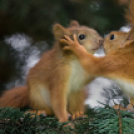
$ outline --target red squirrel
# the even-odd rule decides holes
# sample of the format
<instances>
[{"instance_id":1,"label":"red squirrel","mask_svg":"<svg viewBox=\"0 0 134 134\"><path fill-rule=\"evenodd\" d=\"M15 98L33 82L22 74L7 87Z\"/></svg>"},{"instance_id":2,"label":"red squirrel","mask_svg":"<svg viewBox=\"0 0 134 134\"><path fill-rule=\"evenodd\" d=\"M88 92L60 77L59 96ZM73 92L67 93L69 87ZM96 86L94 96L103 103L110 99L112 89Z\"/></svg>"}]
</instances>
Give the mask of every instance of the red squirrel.
<instances>
[{"instance_id":1,"label":"red squirrel","mask_svg":"<svg viewBox=\"0 0 134 134\"><path fill-rule=\"evenodd\" d=\"M55 24L53 27L53 32L55 37L55 41L54 45L52 49L43 54L38 63L32 68L30 70L27 77L27 86L25 92L29 97L29 101L25 103L30 105L30 108L34 110L28 112L35 113L37 109L39 114L44 113L48 115L54 115L58 118L60 122L64 122L68 121L68 113L72 114L72 119L82 116L84 114L84 110L85 92L83 88L85 84L95 78L87 74L87 73L82 67L77 58L72 52L67 51L63 51L62 46L59 41L64 38L64 35L68 35L71 38L73 38L73 34L76 34L79 42L89 53L94 54L99 48L103 42L103 38L94 30L85 26L80 26L77 21L72 21L69 27L65 28L59 24ZM14 94L13 90L11 91L6 91L0 99L1 106L10 106L9 102L8 97L9 92L13 95ZM10 97L11 102L14 100L12 107L20 107L21 102L19 100L15 101L17 99L11 99L13 97ZM27 96L22 95L22 98L27 100ZM4 104L1 100L6 97ZM21 92L20 88L17 92ZM14 96L18 96L17 94Z\"/></svg>"},{"instance_id":2,"label":"red squirrel","mask_svg":"<svg viewBox=\"0 0 134 134\"><path fill-rule=\"evenodd\" d=\"M110 33L104 40L104 41L103 45L106 56L102 57L95 57L87 52L85 48L81 45L77 39L76 35L74 33L74 40L70 39L67 35L63 36L66 38L60 41L63 45L66 44L63 49L65 50L63 51L71 51L76 55L80 62L83 67L88 74L94 76L94 77L101 76L114 80L121 88L124 92L126 94L130 97L130 103L134 105L134 29L132 26L132 28L128 33L115 31ZM128 5L129 9L126 12L126 17L131 23L134 27L134 1L132 0L131 0Z\"/></svg>"}]
</instances>

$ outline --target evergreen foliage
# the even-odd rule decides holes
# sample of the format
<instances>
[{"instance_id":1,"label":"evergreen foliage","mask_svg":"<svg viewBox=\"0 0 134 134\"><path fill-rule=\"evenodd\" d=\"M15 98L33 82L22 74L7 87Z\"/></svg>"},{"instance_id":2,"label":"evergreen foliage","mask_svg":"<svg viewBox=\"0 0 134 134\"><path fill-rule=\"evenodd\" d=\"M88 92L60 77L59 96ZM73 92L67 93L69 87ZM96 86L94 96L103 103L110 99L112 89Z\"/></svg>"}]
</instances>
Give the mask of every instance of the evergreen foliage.
<instances>
[{"instance_id":1,"label":"evergreen foliage","mask_svg":"<svg viewBox=\"0 0 134 134\"><path fill-rule=\"evenodd\" d=\"M96 114L94 114L94 119L93 123L89 124L90 128L94 131L92 131L93 133L91 134L134 134L134 112L130 112L126 110L119 110L121 109L116 110L112 108L107 105L106 104L104 108L102 108L100 107L95 109Z\"/></svg>"},{"instance_id":2,"label":"evergreen foliage","mask_svg":"<svg viewBox=\"0 0 134 134\"><path fill-rule=\"evenodd\" d=\"M104 106L106 107L97 107L94 109L88 109L86 115L87 113L87 118L76 119L73 121L70 120L71 124L72 125L64 127L68 122L63 124L59 123L58 120L53 117L44 116L42 115L33 117L32 118L30 113L25 114L25 111L21 111L20 109L6 108L1 108L0 111L0 133L3 134L13 134L11 133L20 134L24 134L22 133L29 134L75 134L73 133L82 134L134 134L134 112L124 111L120 110L116 110L112 108L107 105Z\"/></svg>"}]
</instances>

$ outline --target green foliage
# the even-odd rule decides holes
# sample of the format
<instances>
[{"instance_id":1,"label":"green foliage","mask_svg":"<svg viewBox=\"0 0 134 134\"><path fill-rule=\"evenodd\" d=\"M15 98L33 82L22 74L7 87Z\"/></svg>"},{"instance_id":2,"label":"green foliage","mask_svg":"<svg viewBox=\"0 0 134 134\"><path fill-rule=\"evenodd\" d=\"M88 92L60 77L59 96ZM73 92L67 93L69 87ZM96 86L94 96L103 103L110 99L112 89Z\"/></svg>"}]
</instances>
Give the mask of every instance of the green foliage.
<instances>
[{"instance_id":1,"label":"green foliage","mask_svg":"<svg viewBox=\"0 0 134 134\"><path fill-rule=\"evenodd\" d=\"M25 134L23 133L28 134L57 134L61 133L62 134L66 132L69 132L68 134L70 133L69 130L67 128L63 128L63 125L68 123L61 124L53 117L44 117L43 115L37 116L35 114L33 114L27 113L26 115L24 111L20 111L20 109L6 108L1 108L0 111L0 133L3 134ZM31 117L31 115L35 115L34 117Z\"/></svg>"},{"instance_id":2,"label":"green foliage","mask_svg":"<svg viewBox=\"0 0 134 134\"><path fill-rule=\"evenodd\" d=\"M24 114L24 112L23 112L18 109L6 108L2 108L4 109L0 109L0 118L1 122L0 126L1 134L16 133L16 134L19 133L26 133L30 134L43 131L43 130L47 130L48 131L47 129L50 127L50 130L49 131L51 131L51 127L53 127L52 130L56 128L58 124L53 118L48 118L46 119L45 120L43 116L38 117L38 116L33 117L35 118L31 118L31 116L28 112L28 114Z\"/></svg>"},{"instance_id":3,"label":"green foliage","mask_svg":"<svg viewBox=\"0 0 134 134\"><path fill-rule=\"evenodd\" d=\"M11 134L13 133L18 134L16 133L23 134L21 133L30 134L75 134L73 133L82 134L119 134L120 127L121 127L123 134L134 134L134 119L133 112L124 111L120 110L116 110L106 105L105 106L104 108L100 107L93 109L88 109L87 112L87 118L76 119L73 121L70 120L71 126L65 126L68 122L63 124L59 123L58 120L53 117L44 116L42 115L33 117L32 118L30 113L25 114L25 111L20 111L20 109L6 108L1 108L0 111L0 133L3 134ZM121 119L121 123L119 123L119 118ZM74 127L75 129L72 128Z\"/></svg>"},{"instance_id":4,"label":"green foliage","mask_svg":"<svg viewBox=\"0 0 134 134\"><path fill-rule=\"evenodd\" d=\"M94 114L94 120L90 125L89 123L90 128L92 131L92 133L91 134L120 134L119 131L120 133L120 127L123 133L124 134L134 134L134 112L130 112L125 110L124 111L119 109L120 110L116 110L112 108L107 105L106 104L104 108L102 108L100 107L95 109L96 114ZM118 121L120 120L121 122Z\"/></svg>"}]
</instances>

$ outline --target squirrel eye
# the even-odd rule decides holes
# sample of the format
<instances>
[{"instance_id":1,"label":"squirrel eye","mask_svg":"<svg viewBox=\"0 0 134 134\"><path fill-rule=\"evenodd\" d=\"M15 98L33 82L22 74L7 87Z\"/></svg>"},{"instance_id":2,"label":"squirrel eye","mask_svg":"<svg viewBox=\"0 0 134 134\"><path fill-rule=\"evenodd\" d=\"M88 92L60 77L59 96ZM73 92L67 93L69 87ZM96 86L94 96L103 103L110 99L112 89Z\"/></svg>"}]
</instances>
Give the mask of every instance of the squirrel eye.
<instances>
[{"instance_id":1,"label":"squirrel eye","mask_svg":"<svg viewBox=\"0 0 134 134\"><path fill-rule=\"evenodd\" d=\"M79 35L79 39L81 40L85 39L85 35L84 34L80 34L82 35Z\"/></svg>"},{"instance_id":2,"label":"squirrel eye","mask_svg":"<svg viewBox=\"0 0 134 134\"><path fill-rule=\"evenodd\" d=\"M110 40L114 40L115 37L114 34L110 36Z\"/></svg>"}]
</instances>

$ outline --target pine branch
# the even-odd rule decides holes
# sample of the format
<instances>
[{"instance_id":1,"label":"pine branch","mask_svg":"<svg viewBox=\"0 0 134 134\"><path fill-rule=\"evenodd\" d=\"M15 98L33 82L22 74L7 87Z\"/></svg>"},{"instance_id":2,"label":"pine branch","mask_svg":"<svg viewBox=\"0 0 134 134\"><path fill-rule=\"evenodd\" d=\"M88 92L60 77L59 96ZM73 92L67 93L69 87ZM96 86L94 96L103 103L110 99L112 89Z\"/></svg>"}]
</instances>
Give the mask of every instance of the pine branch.
<instances>
[{"instance_id":1,"label":"pine branch","mask_svg":"<svg viewBox=\"0 0 134 134\"><path fill-rule=\"evenodd\" d=\"M71 124L75 126L74 127L73 129L70 125L69 127L64 127L68 122L63 124L59 123L57 119L53 117L40 115L41 116L30 117L34 114L27 113L29 114L25 114L26 111L21 111L20 109L6 108L1 108L0 111L0 134L9 134L13 133L18 134L16 133L22 134L20 133L35 134L75 134L73 133L82 134L134 134L134 112L123 111L119 109L120 110L116 110L112 108L107 105L103 105L106 107L99 107L92 109L87 109L87 118L75 119L74 121L70 120Z\"/></svg>"}]
</instances>

